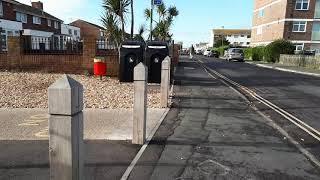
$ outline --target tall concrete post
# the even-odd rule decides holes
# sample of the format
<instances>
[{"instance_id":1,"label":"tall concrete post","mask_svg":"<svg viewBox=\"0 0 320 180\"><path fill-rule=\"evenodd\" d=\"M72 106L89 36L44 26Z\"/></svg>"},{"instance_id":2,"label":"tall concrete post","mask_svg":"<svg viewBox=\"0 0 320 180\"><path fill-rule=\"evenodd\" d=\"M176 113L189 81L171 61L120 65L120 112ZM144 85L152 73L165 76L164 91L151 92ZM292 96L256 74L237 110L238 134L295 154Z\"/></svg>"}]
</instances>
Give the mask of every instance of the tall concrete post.
<instances>
[{"instance_id":1,"label":"tall concrete post","mask_svg":"<svg viewBox=\"0 0 320 180\"><path fill-rule=\"evenodd\" d=\"M161 77L161 96L160 103L162 108L167 108L168 106L169 91L170 81L170 57L166 57L162 62Z\"/></svg>"},{"instance_id":2,"label":"tall concrete post","mask_svg":"<svg viewBox=\"0 0 320 180\"><path fill-rule=\"evenodd\" d=\"M144 144L146 137L146 123L147 101L147 92L148 72L147 68L143 63L139 63L134 69L134 100L133 121L133 136L132 143L141 145Z\"/></svg>"},{"instance_id":3,"label":"tall concrete post","mask_svg":"<svg viewBox=\"0 0 320 180\"><path fill-rule=\"evenodd\" d=\"M53 84L48 89L48 104L50 117L49 120L49 148L50 170L50 180L83 180L83 111L83 87L80 83L65 74L64 76Z\"/></svg>"}]
</instances>

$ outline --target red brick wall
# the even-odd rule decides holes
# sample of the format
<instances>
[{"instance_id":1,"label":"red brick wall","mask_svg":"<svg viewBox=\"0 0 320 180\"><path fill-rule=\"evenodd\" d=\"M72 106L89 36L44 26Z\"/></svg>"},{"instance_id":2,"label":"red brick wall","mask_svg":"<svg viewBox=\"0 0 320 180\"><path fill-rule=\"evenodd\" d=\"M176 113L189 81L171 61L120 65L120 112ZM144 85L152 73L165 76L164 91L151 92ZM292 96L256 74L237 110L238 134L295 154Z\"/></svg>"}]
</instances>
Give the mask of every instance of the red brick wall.
<instances>
[{"instance_id":1,"label":"red brick wall","mask_svg":"<svg viewBox=\"0 0 320 180\"><path fill-rule=\"evenodd\" d=\"M86 38L99 38L100 36L100 29L94 26L80 20L76 21L73 22L69 24L76 27L77 27L81 29L81 37Z\"/></svg>"},{"instance_id":2,"label":"red brick wall","mask_svg":"<svg viewBox=\"0 0 320 180\"><path fill-rule=\"evenodd\" d=\"M93 67L96 48L95 43L96 43L95 39L84 39L84 49L82 55L27 55L23 54L21 47L20 38L16 37L8 37L8 52L0 54L0 70L16 70L37 72L38 71L42 72L57 73L80 74L90 73L91 75L93 72ZM108 72L107 73L108 76L118 76L118 53L115 51L110 51L105 57L107 61Z\"/></svg>"}]
</instances>

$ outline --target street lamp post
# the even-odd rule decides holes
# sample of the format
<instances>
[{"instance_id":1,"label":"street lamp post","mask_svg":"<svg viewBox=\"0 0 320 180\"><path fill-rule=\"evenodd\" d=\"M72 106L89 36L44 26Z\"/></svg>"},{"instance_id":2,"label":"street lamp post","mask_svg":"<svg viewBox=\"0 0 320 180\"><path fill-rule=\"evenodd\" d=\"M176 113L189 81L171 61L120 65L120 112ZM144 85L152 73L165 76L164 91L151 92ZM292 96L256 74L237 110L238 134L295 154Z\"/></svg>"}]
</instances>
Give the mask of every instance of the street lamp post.
<instances>
[{"instance_id":1,"label":"street lamp post","mask_svg":"<svg viewBox=\"0 0 320 180\"><path fill-rule=\"evenodd\" d=\"M222 26L222 48L224 45L224 26Z\"/></svg>"},{"instance_id":2,"label":"street lamp post","mask_svg":"<svg viewBox=\"0 0 320 180\"><path fill-rule=\"evenodd\" d=\"M150 20L150 39L152 42L153 34L153 13L154 5L153 0L151 0L151 11L150 9L151 14L150 17L151 15Z\"/></svg>"}]
</instances>

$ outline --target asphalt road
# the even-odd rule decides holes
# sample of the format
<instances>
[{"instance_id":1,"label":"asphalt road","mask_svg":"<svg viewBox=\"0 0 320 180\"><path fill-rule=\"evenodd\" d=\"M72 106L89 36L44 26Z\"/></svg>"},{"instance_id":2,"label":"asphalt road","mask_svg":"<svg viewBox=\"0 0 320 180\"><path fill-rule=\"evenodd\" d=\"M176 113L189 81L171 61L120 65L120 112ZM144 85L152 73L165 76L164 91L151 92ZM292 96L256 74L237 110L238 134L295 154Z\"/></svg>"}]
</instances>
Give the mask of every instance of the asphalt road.
<instances>
[{"instance_id":1,"label":"asphalt road","mask_svg":"<svg viewBox=\"0 0 320 180\"><path fill-rule=\"evenodd\" d=\"M143 179L160 180L201 179L205 180L220 179L237 180L241 179L266 180L319 179L320 175L319 169L315 166L275 128L274 123L259 115L255 109L237 93L217 79L206 72L197 61L182 58L177 68L175 76L174 101L173 107L135 166L129 177L130 180L139 180Z\"/></svg>"},{"instance_id":2,"label":"asphalt road","mask_svg":"<svg viewBox=\"0 0 320 180\"><path fill-rule=\"evenodd\" d=\"M318 77L311 76L275 70L259 67L252 64L237 62L229 62L223 59L209 58L202 56L196 56L195 59L200 60L207 66L228 78L252 90L259 95L298 118L320 132L320 78ZM268 108L258 104L257 105L261 111L282 126L288 133L320 159L320 142L315 139L287 120L286 120L278 114Z\"/></svg>"}]
</instances>

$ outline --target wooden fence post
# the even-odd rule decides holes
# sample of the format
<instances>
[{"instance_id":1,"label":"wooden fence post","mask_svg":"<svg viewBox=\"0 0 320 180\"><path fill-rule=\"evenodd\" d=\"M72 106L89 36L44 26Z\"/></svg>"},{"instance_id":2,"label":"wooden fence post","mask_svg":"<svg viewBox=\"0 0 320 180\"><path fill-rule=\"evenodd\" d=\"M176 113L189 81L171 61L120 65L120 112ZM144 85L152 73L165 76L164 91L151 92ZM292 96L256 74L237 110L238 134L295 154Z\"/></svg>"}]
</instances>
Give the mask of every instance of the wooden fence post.
<instances>
[{"instance_id":1,"label":"wooden fence post","mask_svg":"<svg viewBox=\"0 0 320 180\"><path fill-rule=\"evenodd\" d=\"M133 121L133 136L132 143L135 144L140 144L140 145L144 144L146 137L146 123L147 101L147 90L148 74L147 76L148 71L147 67L142 63L139 63L134 69L134 100Z\"/></svg>"},{"instance_id":2,"label":"wooden fence post","mask_svg":"<svg viewBox=\"0 0 320 180\"><path fill-rule=\"evenodd\" d=\"M83 87L80 83L65 74L64 76L53 84L48 89L48 104L50 117L49 120L49 148L50 170L50 180L83 180L83 111Z\"/></svg>"}]
</instances>

